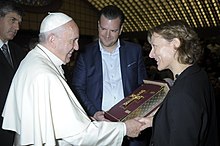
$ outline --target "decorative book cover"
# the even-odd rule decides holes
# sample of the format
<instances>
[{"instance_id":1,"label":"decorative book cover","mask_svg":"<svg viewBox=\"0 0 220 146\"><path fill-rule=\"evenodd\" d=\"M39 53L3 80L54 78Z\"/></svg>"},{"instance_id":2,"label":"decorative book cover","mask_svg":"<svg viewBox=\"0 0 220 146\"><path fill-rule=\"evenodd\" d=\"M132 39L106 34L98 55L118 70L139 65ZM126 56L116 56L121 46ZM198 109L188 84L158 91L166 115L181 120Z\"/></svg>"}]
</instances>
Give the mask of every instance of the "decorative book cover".
<instances>
[{"instance_id":1,"label":"decorative book cover","mask_svg":"<svg viewBox=\"0 0 220 146\"><path fill-rule=\"evenodd\" d=\"M108 111L105 112L105 118L109 119L111 121L126 121L126 120L134 118L138 116L146 116L150 114L152 112L158 107L159 107L169 90L167 83L154 81L146 80L144 80L144 84L143 84L139 87L130 95L126 97L119 102Z\"/></svg>"}]
</instances>

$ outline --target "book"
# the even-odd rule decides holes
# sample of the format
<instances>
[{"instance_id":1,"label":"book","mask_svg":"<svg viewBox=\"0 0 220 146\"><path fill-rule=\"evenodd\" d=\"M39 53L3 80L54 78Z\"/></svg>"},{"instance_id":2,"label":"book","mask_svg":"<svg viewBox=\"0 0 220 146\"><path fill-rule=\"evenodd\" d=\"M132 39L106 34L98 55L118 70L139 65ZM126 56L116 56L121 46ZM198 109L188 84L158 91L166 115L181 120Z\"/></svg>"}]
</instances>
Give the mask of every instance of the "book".
<instances>
[{"instance_id":1,"label":"book","mask_svg":"<svg viewBox=\"0 0 220 146\"><path fill-rule=\"evenodd\" d=\"M142 117L147 116L160 106L169 90L169 86L165 82L161 82L148 80L144 80L144 83L136 89L135 88L134 92L120 101L109 110L105 112L105 118L111 121L124 121L137 117Z\"/></svg>"}]
</instances>

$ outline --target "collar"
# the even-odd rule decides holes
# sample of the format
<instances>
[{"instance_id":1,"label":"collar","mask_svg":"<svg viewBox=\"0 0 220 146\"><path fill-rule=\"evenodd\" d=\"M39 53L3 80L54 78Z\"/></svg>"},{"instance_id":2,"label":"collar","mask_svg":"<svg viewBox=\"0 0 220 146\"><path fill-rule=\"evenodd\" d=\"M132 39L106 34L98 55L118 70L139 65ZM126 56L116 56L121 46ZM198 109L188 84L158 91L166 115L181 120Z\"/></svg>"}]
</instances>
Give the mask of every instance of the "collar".
<instances>
[{"instance_id":1,"label":"collar","mask_svg":"<svg viewBox=\"0 0 220 146\"><path fill-rule=\"evenodd\" d=\"M118 38L117 44L115 49L112 53L118 52L120 47L120 40ZM98 42L99 43L100 51L103 52L107 52L103 46L101 45L100 38Z\"/></svg>"},{"instance_id":2,"label":"collar","mask_svg":"<svg viewBox=\"0 0 220 146\"><path fill-rule=\"evenodd\" d=\"M57 66L61 66L62 64L66 64L65 63L50 51L42 45L41 44L37 44L37 46L39 49L43 49L41 50L47 54L44 55L48 55L52 62Z\"/></svg>"},{"instance_id":3,"label":"collar","mask_svg":"<svg viewBox=\"0 0 220 146\"><path fill-rule=\"evenodd\" d=\"M8 45L8 41L4 43L0 38L0 48L2 48L3 44L4 44Z\"/></svg>"},{"instance_id":4,"label":"collar","mask_svg":"<svg viewBox=\"0 0 220 146\"><path fill-rule=\"evenodd\" d=\"M192 74L201 70L201 69L197 63L196 63L194 64L193 64L189 66L179 74L177 75L175 76L177 76L176 80L183 78L188 75L191 74Z\"/></svg>"}]
</instances>

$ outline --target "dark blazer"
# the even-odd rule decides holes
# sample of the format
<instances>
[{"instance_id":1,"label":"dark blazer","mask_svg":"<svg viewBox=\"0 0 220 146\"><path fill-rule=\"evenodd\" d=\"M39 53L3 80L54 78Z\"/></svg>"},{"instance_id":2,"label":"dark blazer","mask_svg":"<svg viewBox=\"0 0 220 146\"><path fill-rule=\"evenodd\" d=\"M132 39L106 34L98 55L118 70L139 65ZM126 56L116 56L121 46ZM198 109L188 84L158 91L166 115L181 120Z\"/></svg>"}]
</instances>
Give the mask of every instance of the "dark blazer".
<instances>
[{"instance_id":1,"label":"dark blazer","mask_svg":"<svg viewBox=\"0 0 220 146\"><path fill-rule=\"evenodd\" d=\"M25 51L14 43L10 41L9 41L8 45L10 50L11 55L14 66L14 68L9 64L4 55L2 51L0 49L0 112L1 114L5 103L5 102L8 92L12 79L21 61L24 57L26 53ZM1 138L0 143L6 145L12 145L13 139L10 135L6 134L11 132L7 131L5 131L0 128L0 136ZM0 125L2 125L2 121L3 119L1 116L0 121Z\"/></svg>"},{"instance_id":2,"label":"dark blazer","mask_svg":"<svg viewBox=\"0 0 220 146\"><path fill-rule=\"evenodd\" d=\"M80 52L78 58L74 67L72 79L72 88L75 94L89 115L92 116L98 111L100 111L102 106L103 80L102 67L102 63L101 54L99 46L98 41L93 43L86 46L85 49ZM145 66L143 61L142 50L141 46L134 43L124 41L120 40L121 47L119 48L120 56L121 70L124 93L125 97L128 95L141 84L146 77L146 71Z\"/></svg>"},{"instance_id":3,"label":"dark blazer","mask_svg":"<svg viewBox=\"0 0 220 146\"><path fill-rule=\"evenodd\" d=\"M162 105L156 114L154 118L153 125L153 132L151 142L152 146L218 146L217 141L218 137L217 132L216 112L215 99L211 85L205 72L200 68L196 65L193 65L180 74L174 84L171 88L164 101Z\"/></svg>"}]
</instances>

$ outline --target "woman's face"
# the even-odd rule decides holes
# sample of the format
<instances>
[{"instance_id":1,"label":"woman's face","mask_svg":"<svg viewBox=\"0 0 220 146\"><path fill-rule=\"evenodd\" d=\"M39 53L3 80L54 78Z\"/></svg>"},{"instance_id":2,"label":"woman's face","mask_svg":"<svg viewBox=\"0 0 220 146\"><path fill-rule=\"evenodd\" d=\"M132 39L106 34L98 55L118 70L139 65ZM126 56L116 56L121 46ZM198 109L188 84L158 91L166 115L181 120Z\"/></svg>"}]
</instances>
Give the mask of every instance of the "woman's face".
<instances>
[{"instance_id":1,"label":"woman's face","mask_svg":"<svg viewBox=\"0 0 220 146\"><path fill-rule=\"evenodd\" d=\"M170 69L172 72L173 67L175 66L176 58L176 52L175 45L173 41L170 42L165 39L160 35L154 32L151 38L151 42L150 43L152 48L149 55L150 58L154 58L156 60L158 68L158 70Z\"/></svg>"}]
</instances>

